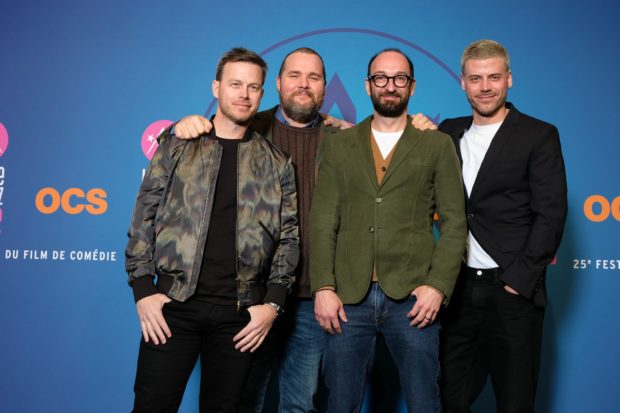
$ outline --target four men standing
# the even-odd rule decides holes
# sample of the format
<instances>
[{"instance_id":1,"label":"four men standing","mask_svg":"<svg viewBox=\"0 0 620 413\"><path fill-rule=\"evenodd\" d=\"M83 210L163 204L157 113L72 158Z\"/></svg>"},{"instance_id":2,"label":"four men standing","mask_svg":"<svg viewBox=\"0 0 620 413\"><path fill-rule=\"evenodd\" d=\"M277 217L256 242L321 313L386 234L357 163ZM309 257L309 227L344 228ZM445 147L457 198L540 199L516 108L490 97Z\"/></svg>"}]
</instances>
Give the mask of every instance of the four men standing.
<instances>
[{"instance_id":1,"label":"four men standing","mask_svg":"<svg viewBox=\"0 0 620 413\"><path fill-rule=\"evenodd\" d=\"M231 92L246 82L230 83L231 94L217 88L221 106L212 122L219 135L222 116L241 110L248 114L239 124L261 134L291 157L297 173L298 202L290 188L291 167L273 152L275 165L284 165L277 179L264 184L282 188L282 234L270 226L270 236L279 241L278 247L248 252L271 264L271 275L251 284L258 289L240 306L247 306L253 319L234 336L239 354L258 349L283 306L282 293L290 284L296 259L296 224L289 215L293 202L299 209L302 258L296 273L298 278L280 371L280 412L312 411L323 347L326 343L324 366L329 393L329 411L339 412L360 411L366 374L371 367L375 338L382 333L398 366L401 383L409 411L439 412L439 315L447 328L442 337L442 394L445 411L467 411L491 373L500 412L532 411L539 359L544 293L544 267L551 261L561 237L566 208L566 183L556 128L522 114L504 100L512 81L505 50L495 42L483 41L470 46L463 57L463 84L475 116L445 121L439 128L452 136L455 146L440 132L415 130L406 116L407 104L415 89L414 68L409 58L397 49L387 49L370 58L366 88L374 107L374 114L354 128L327 137L319 111L325 92L325 72L322 59L313 49L299 48L285 57L277 79L280 105L256 116L252 98ZM166 135L143 183L130 232L127 265L144 331L136 387L136 407L148 378L146 356L179 336L166 323L176 315L162 314L170 298L201 306L227 304L233 290L228 282L234 273L234 255L225 255L253 236L249 227L226 241L226 227L235 224L233 191L222 189L223 176L181 184L185 189L205 184L216 194L229 193L225 207L213 226L203 233L198 206L172 202L177 174L206 140L185 141ZM195 137L211 130L212 124L196 115L175 124L175 134ZM249 385L263 389L269 371L254 362L254 367L242 370ZM203 402L220 411L237 411L220 397ZM176 227L194 221L187 246ZM439 215L440 238L436 241L432 229L435 212ZM144 278L157 272L159 293ZM269 174L254 162L246 172ZM263 215L252 208L249 218L262 223ZM257 133L245 132L251 141L265 142ZM312 320L311 290L315 294L314 313L318 324ZM467 237L466 264L460 264ZM205 253L200 262L189 250ZM264 274L266 269L249 267L255 273ZM451 295L460 268L460 273L453 299ZM209 373L203 360L203 379ZM212 348L201 355L209 360ZM450 301L447 312L439 309ZM461 181L459 158L464 168ZM234 172L227 182L235 184ZM190 372L197 355L188 364Z\"/></svg>"}]
</instances>

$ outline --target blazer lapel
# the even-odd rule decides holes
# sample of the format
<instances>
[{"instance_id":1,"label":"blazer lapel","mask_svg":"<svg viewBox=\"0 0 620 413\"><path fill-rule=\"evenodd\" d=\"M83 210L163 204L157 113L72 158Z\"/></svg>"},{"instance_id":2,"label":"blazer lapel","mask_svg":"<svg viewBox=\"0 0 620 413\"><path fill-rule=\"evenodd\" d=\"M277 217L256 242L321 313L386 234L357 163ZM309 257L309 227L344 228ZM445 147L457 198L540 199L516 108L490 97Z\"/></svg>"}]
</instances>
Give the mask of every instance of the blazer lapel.
<instances>
[{"instance_id":1,"label":"blazer lapel","mask_svg":"<svg viewBox=\"0 0 620 413\"><path fill-rule=\"evenodd\" d=\"M364 170L367 177L375 190L379 189L376 173L374 167L374 161L372 153L372 149L370 143L371 127L370 127L372 116L370 116L363 121L359 126L357 134L357 149L361 163L360 167Z\"/></svg>"},{"instance_id":2,"label":"blazer lapel","mask_svg":"<svg viewBox=\"0 0 620 413\"><path fill-rule=\"evenodd\" d=\"M461 150L460 145L461 140L464 134L469 128L473 122L473 118L470 117L463 126L462 128L458 129L456 134L453 136L451 136L452 140L455 147L460 164L462 173L463 162ZM463 181L463 187L464 197L467 202L469 199L469 195Z\"/></svg>"},{"instance_id":3,"label":"blazer lapel","mask_svg":"<svg viewBox=\"0 0 620 413\"><path fill-rule=\"evenodd\" d=\"M457 154L461 167L462 169L463 163L462 155L461 151L460 144L462 138L464 134L471 125L471 119L470 122L460 130L458 132L456 136L457 137L452 137L452 138Z\"/></svg>"},{"instance_id":4,"label":"blazer lapel","mask_svg":"<svg viewBox=\"0 0 620 413\"><path fill-rule=\"evenodd\" d=\"M394 172L407 157L409 153L420 141L424 133L415 128L411 124L411 120L408 116L406 127L394 150L394 153L385 175L384 176L381 185L378 187L383 187L389 180L390 176L392 176Z\"/></svg>"},{"instance_id":5,"label":"blazer lapel","mask_svg":"<svg viewBox=\"0 0 620 413\"><path fill-rule=\"evenodd\" d=\"M503 158L502 153L509 144L515 129L513 125L518 123L518 111L511 104L507 103L510 111L494 137L484 158L475 181L469 198L473 199L480 190L479 188L483 185L484 181L489 175L493 175L497 167L501 162Z\"/></svg>"}]
</instances>

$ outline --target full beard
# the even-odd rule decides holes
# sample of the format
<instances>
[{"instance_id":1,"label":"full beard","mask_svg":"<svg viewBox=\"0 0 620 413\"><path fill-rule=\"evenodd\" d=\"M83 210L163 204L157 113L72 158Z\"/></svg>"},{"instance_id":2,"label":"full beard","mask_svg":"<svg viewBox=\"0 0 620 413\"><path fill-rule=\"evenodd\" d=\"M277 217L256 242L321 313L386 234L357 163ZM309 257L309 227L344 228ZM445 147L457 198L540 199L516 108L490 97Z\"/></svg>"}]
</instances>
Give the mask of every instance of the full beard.
<instances>
[{"instance_id":1,"label":"full beard","mask_svg":"<svg viewBox=\"0 0 620 413\"><path fill-rule=\"evenodd\" d=\"M282 109L286 115L288 117L296 122L303 123L310 123L317 117L324 99L317 99L315 95L311 92L297 92L287 97L280 95L280 102ZM305 105L295 103L294 97L301 93L307 93L311 100L311 102Z\"/></svg>"},{"instance_id":2,"label":"full beard","mask_svg":"<svg viewBox=\"0 0 620 413\"><path fill-rule=\"evenodd\" d=\"M371 98L375 111L380 115L384 117L389 117L391 118L400 116L406 111L408 104L409 99L408 96L404 98L396 94L384 93L377 96L373 94ZM382 102L381 99L382 96L396 96L401 99L397 102Z\"/></svg>"}]
</instances>

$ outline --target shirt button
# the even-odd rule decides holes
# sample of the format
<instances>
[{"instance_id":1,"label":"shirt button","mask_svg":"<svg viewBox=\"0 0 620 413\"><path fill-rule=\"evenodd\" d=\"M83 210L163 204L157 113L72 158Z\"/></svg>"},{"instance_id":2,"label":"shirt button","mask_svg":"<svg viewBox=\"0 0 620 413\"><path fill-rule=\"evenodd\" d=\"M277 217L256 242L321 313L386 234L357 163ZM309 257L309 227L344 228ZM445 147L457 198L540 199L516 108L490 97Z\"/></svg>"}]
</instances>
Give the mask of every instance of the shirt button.
<instances>
[{"instance_id":1,"label":"shirt button","mask_svg":"<svg viewBox=\"0 0 620 413\"><path fill-rule=\"evenodd\" d=\"M384 166L381 166L381 171L384 172L388 169Z\"/></svg>"},{"instance_id":2,"label":"shirt button","mask_svg":"<svg viewBox=\"0 0 620 413\"><path fill-rule=\"evenodd\" d=\"M482 271L481 270L477 270L476 273L477 276L481 276L482 275Z\"/></svg>"},{"instance_id":3,"label":"shirt button","mask_svg":"<svg viewBox=\"0 0 620 413\"><path fill-rule=\"evenodd\" d=\"M381 197L377 197L376 200L377 203L381 203L383 201Z\"/></svg>"},{"instance_id":4,"label":"shirt button","mask_svg":"<svg viewBox=\"0 0 620 413\"><path fill-rule=\"evenodd\" d=\"M468 219L473 219L474 215L473 213L468 213L467 216Z\"/></svg>"},{"instance_id":5,"label":"shirt button","mask_svg":"<svg viewBox=\"0 0 620 413\"><path fill-rule=\"evenodd\" d=\"M368 230L369 230L370 233L374 233L375 230L374 227L370 226Z\"/></svg>"}]
</instances>

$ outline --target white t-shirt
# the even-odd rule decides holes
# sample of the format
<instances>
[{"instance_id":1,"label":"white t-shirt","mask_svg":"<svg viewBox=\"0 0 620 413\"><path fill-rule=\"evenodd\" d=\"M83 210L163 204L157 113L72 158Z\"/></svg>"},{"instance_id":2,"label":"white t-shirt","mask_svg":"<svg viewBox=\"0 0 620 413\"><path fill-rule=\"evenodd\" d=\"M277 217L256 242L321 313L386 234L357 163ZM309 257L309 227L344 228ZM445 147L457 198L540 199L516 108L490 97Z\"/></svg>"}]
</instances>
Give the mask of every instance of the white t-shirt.
<instances>
[{"instance_id":1,"label":"white t-shirt","mask_svg":"<svg viewBox=\"0 0 620 413\"><path fill-rule=\"evenodd\" d=\"M471 127L464 134L460 142L460 147L463 164L462 173L465 186L468 195L470 195L475 181L481 165L490 145L502 122L486 125L477 125L472 123ZM470 231L467 240L467 266L475 268L494 268L499 266L484 250L476 240Z\"/></svg>"},{"instance_id":2,"label":"white t-shirt","mask_svg":"<svg viewBox=\"0 0 620 413\"><path fill-rule=\"evenodd\" d=\"M380 132L376 130L372 129L372 133L383 158L384 160L388 156L399 140L402 135L404 129L400 131L394 132Z\"/></svg>"}]
</instances>

